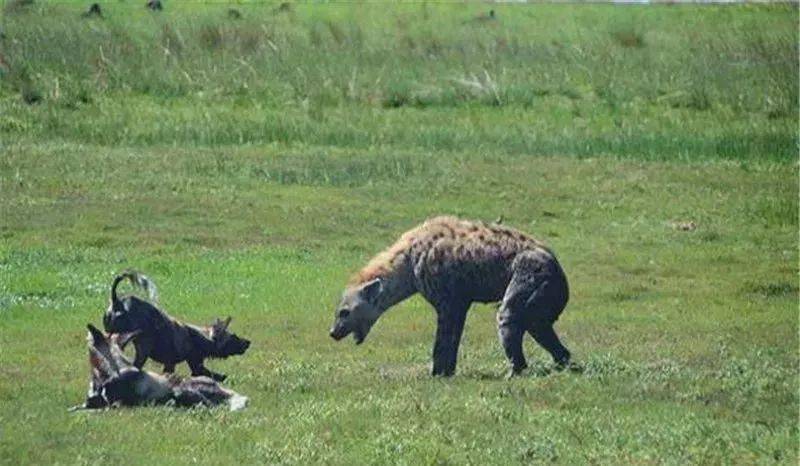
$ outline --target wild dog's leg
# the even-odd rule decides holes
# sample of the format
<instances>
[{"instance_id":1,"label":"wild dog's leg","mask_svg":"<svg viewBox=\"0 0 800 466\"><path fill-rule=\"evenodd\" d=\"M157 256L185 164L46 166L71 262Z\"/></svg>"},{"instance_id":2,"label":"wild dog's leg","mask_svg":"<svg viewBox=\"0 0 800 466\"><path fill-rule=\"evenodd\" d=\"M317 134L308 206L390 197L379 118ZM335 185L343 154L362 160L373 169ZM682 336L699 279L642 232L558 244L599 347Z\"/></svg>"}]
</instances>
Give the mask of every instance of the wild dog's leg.
<instances>
[{"instance_id":1,"label":"wild dog's leg","mask_svg":"<svg viewBox=\"0 0 800 466\"><path fill-rule=\"evenodd\" d=\"M139 337L134 339L135 357L133 364L136 368L141 369L147 361L150 351L152 347L151 343L147 339Z\"/></svg>"},{"instance_id":2,"label":"wild dog's leg","mask_svg":"<svg viewBox=\"0 0 800 466\"><path fill-rule=\"evenodd\" d=\"M219 382L223 382L226 378L226 375L218 373L211 371L204 366L202 359L198 360L194 359L191 359L186 361L190 368L192 376L206 376L211 378Z\"/></svg>"},{"instance_id":3,"label":"wild dog's leg","mask_svg":"<svg viewBox=\"0 0 800 466\"><path fill-rule=\"evenodd\" d=\"M210 377L214 380L218 382L223 382L225 381L227 377L225 374L218 373L211 371L207 371L210 373Z\"/></svg>"},{"instance_id":4,"label":"wild dog's leg","mask_svg":"<svg viewBox=\"0 0 800 466\"><path fill-rule=\"evenodd\" d=\"M185 390L181 389L176 391L174 397L176 405L180 407L191 407L201 405L208 407L213 406L213 402L197 390Z\"/></svg>"},{"instance_id":5,"label":"wild dog's leg","mask_svg":"<svg viewBox=\"0 0 800 466\"><path fill-rule=\"evenodd\" d=\"M437 325L436 338L433 350L433 360L432 375L437 376L452 376L455 372L457 361L458 350L463 332L467 311L469 307L469 303L452 303L436 305L437 319Z\"/></svg>"}]
</instances>

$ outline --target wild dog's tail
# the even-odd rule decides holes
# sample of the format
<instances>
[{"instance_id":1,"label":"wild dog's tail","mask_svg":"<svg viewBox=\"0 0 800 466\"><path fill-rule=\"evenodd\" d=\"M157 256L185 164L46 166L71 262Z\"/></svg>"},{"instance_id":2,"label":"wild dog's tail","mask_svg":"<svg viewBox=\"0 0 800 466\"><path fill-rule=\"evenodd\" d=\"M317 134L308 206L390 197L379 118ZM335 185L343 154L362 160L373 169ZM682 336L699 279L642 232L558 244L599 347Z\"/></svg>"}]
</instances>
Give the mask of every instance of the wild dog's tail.
<instances>
[{"instance_id":1,"label":"wild dog's tail","mask_svg":"<svg viewBox=\"0 0 800 466\"><path fill-rule=\"evenodd\" d=\"M232 396L228 399L229 411L238 411L244 409L247 405L249 400L247 396L241 395L237 393L233 392Z\"/></svg>"},{"instance_id":2,"label":"wild dog's tail","mask_svg":"<svg viewBox=\"0 0 800 466\"><path fill-rule=\"evenodd\" d=\"M113 303L119 301L116 290L120 282L127 279L134 285L142 289L148 293L148 296L151 301L157 301L157 290L154 282L147 277L135 271L130 270L122 273L116 276L112 284L111 291L111 299Z\"/></svg>"}]
</instances>

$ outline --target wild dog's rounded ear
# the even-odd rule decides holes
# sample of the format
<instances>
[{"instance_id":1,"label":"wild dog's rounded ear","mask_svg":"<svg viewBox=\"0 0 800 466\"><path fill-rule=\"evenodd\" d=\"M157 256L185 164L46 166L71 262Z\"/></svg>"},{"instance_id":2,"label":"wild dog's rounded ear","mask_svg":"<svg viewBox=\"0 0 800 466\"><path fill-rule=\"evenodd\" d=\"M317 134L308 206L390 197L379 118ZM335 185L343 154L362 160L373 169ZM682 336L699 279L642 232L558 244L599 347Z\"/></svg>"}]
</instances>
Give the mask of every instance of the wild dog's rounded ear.
<instances>
[{"instance_id":1,"label":"wild dog's rounded ear","mask_svg":"<svg viewBox=\"0 0 800 466\"><path fill-rule=\"evenodd\" d=\"M223 328L226 330L232 320L232 317L230 316L228 316L226 320L223 323Z\"/></svg>"},{"instance_id":2,"label":"wild dog's rounded ear","mask_svg":"<svg viewBox=\"0 0 800 466\"><path fill-rule=\"evenodd\" d=\"M383 287L383 282L379 277L367 283L362 289L361 294L364 299L371 302L376 298L381 291Z\"/></svg>"}]
</instances>

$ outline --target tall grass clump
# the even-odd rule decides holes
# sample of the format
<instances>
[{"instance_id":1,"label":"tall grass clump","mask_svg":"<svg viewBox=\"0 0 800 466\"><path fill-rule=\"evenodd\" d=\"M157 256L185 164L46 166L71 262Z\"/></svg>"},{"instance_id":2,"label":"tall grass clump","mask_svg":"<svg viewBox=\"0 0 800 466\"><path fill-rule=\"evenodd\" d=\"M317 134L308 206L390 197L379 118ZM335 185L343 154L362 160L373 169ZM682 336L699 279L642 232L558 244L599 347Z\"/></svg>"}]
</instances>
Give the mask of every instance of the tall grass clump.
<instances>
[{"instance_id":1,"label":"tall grass clump","mask_svg":"<svg viewBox=\"0 0 800 466\"><path fill-rule=\"evenodd\" d=\"M105 5L103 19L85 21L76 5L43 1L3 16L0 56L5 64L0 90L6 115L30 122L28 135L51 131L70 139L104 142L81 130L87 118L102 126L98 111L115 124L102 134L127 144L184 143L188 136L183 127L191 119L194 134L221 134L195 141L204 145L235 141L264 144L287 129L293 135L282 142L334 143L324 135L342 131L337 143L367 146L374 143L423 145L433 139L452 149L481 146L495 150L578 155L614 151L623 156L657 153L662 157L720 157L713 144L694 141L746 137L744 144L730 144L724 158L794 159L798 105L798 72L795 7L779 5L757 7L739 6L617 8L601 5L570 9L558 6L498 5L490 14L481 6L396 4L322 7L298 4L285 8L245 2L238 6L239 16L232 19L225 4L173 4L158 14L122 2ZM113 101L129 100L143 114L160 114L159 134L152 134L146 119L120 107L109 117ZM181 111L163 113L165 99ZM645 146L655 140L673 142L657 147ZM71 118L67 112L88 112L81 118ZM466 123L481 118L480 129ZM212 113L227 113L225 122Z\"/></svg>"}]
</instances>

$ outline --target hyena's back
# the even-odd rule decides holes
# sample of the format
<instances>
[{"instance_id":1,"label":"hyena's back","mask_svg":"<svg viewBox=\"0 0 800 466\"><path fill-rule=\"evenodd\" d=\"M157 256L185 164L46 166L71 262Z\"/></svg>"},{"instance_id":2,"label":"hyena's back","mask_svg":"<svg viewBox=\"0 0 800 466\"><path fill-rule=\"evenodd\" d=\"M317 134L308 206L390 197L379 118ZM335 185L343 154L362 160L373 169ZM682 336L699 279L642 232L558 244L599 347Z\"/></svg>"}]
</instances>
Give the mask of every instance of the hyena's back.
<instances>
[{"instance_id":1,"label":"hyena's back","mask_svg":"<svg viewBox=\"0 0 800 466\"><path fill-rule=\"evenodd\" d=\"M492 302L501 300L512 276L523 256L527 259L526 267L532 267L531 260L541 263L541 267L555 267L560 273L560 268L551 252L538 241L522 232L502 225L464 220L453 217L436 217L403 234L399 240L385 252L374 259L360 274L357 280L364 280L364 275L379 274L382 268L395 268L398 262L407 261L413 268L413 278L417 290L429 299L436 300L455 296L469 301Z\"/></svg>"}]
</instances>

